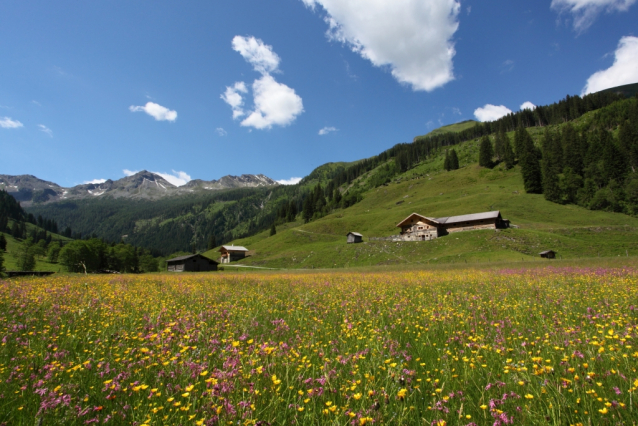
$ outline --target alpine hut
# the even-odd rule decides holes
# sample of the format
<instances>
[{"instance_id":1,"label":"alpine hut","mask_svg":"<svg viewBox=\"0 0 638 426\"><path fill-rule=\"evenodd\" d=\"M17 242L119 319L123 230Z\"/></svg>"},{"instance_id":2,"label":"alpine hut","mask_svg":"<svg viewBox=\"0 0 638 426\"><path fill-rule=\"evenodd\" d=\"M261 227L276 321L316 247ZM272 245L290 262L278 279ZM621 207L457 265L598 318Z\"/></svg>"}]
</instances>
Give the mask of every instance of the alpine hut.
<instances>
[{"instance_id":1,"label":"alpine hut","mask_svg":"<svg viewBox=\"0 0 638 426\"><path fill-rule=\"evenodd\" d=\"M216 271L218 263L214 260L208 258L200 254L191 254L193 255L182 256L167 260L167 271L172 272L191 272L212 271Z\"/></svg>"},{"instance_id":2,"label":"alpine hut","mask_svg":"<svg viewBox=\"0 0 638 426\"><path fill-rule=\"evenodd\" d=\"M556 255L556 252L552 250L547 250L540 253L539 254L542 258L553 259L555 259Z\"/></svg>"},{"instance_id":3,"label":"alpine hut","mask_svg":"<svg viewBox=\"0 0 638 426\"><path fill-rule=\"evenodd\" d=\"M225 245L220 247L221 257L220 262L222 264L240 260L245 258L247 253L250 250L241 246Z\"/></svg>"},{"instance_id":4,"label":"alpine hut","mask_svg":"<svg viewBox=\"0 0 638 426\"><path fill-rule=\"evenodd\" d=\"M361 243L363 242L363 238L362 234L355 232L349 232L347 235L347 242L348 244L357 243Z\"/></svg>"}]
</instances>

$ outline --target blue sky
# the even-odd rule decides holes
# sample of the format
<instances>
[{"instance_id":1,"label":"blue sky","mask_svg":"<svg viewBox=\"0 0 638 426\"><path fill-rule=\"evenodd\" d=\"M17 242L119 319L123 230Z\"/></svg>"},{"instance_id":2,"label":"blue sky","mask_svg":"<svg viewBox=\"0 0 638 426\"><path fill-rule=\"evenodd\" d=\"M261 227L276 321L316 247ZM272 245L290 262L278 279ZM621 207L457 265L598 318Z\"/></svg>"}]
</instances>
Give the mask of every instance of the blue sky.
<instances>
[{"instance_id":1,"label":"blue sky","mask_svg":"<svg viewBox=\"0 0 638 426\"><path fill-rule=\"evenodd\" d=\"M536 106L551 103L564 97L638 81L638 7L635 0L458 1L454 0L349 0L119 1L56 1L4 0L0 5L0 174L29 174L67 186L100 179L117 179L141 169L162 173L178 185L190 179L217 179L227 174L262 173L278 181L302 177L323 163L363 159L445 124L471 119L489 120L529 102Z\"/></svg>"}]
</instances>

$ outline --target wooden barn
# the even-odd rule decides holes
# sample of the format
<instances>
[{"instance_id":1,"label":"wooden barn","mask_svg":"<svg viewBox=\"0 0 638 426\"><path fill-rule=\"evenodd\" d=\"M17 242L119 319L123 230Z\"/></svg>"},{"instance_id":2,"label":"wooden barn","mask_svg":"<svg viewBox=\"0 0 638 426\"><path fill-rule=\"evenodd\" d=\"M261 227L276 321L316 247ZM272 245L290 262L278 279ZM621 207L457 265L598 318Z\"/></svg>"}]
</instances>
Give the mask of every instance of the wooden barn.
<instances>
[{"instance_id":1,"label":"wooden barn","mask_svg":"<svg viewBox=\"0 0 638 426\"><path fill-rule=\"evenodd\" d=\"M231 245L229 246L225 245L220 247L221 257L220 262L223 264L232 262L240 260L245 258L249 250L247 248L240 246L235 246Z\"/></svg>"},{"instance_id":2,"label":"wooden barn","mask_svg":"<svg viewBox=\"0 0 638 426\"><path fill-rule=\"evenodd\" d=\"M355 232L349 232L347 235L347 242L348 244L357 243L361 243L363 242L363 238L362 234Z\"/></svg>"},{"instance_id":3,"label":"wooden barn","mask_svg":"<svg viewBox=\"0 0 638 426\"><path fill-rule=\"evenodd\" d=\"M484 229L501 229L508 228L510 224L509 220L503 219L499 211L488 212L449 217L433 218L414 213L409 216L396 226L402 229L399 238L404 241L428 241L455 232Z\"/></svg>"},{"instance_id":4,"label":"wooden barn","mask_svg":"<svg viewBox=\"0 0 638 426\"><path fill-rule=\"evenodd\" d=\"M216 271L218 263L214 260L208 258L200 254L191 254L193 255L182 256L167 260L167 271L172 272L191 272L212 271Z\"/></svg>"},{"instance_id":5,"label":"wooden barn","mask_svg":"<svg viewBox=\"0 0 638 426\"><path fill-rule=\"evenodd\" d=\"M540 253L539 254L542 258L553 259L557 258L556 257L556 252L552 250L547 250Z\"/></svg>"}]
</instances>

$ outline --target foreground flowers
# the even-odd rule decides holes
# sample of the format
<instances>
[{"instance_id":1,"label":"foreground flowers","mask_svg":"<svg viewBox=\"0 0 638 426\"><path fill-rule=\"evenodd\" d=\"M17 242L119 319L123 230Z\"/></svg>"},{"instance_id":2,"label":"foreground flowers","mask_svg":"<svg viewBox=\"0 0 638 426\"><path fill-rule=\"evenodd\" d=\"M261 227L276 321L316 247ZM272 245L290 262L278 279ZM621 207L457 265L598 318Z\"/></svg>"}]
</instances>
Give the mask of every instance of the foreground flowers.
<instances>
[{"instance_id":1,"label":"foreground flowers","mask_svg":"<svg viewBox=\"0 0 638 426\"><path fill-rule=\"evenodd\" d=\"M0 424L30 424L123 424L300 424L456 424L631 424L637 409L634 394L638 388L636 334L638 330L638 273L634 270L545 270L528 271L360 274L187 275L66 277L0 282L0 406Z\"/></svg>"}]
</instances>

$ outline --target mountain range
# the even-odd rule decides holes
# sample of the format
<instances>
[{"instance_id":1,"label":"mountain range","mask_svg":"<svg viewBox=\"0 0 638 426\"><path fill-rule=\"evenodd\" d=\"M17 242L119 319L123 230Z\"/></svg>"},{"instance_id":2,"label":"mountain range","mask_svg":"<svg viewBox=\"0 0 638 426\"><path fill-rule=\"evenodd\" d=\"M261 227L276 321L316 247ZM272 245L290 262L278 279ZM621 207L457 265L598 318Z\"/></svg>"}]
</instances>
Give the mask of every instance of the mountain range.
<instances>
[{"instance_id":1,"label":"mountain range","mask_svg":"<svg viewBox=\"0 0 638 426\"><path fill-rule=\"evenodd\" d=\"M156 200L165 197L241 188L253 188L275 186L277 182L262 174L243 174L239 176L228 175L216 180L207 181L199 179L192 180L182 186L175 186L159 175L145 170L115 181L109 179L102 183L88 183L66 188L52 182L43 180L31 175L0 175L0 187L20 201L23 207L60 201L92 199L108 196L116 198Z\"/></svg>"}]
</instances>

